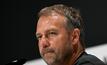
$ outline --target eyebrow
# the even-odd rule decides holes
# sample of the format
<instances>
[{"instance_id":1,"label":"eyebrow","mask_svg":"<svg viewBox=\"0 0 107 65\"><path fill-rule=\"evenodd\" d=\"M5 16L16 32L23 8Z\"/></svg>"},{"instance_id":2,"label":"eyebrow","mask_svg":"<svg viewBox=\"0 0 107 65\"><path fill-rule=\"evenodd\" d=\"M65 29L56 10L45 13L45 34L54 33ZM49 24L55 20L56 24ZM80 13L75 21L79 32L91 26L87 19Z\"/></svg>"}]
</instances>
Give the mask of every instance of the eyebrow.
<instances>
[{"instance_id":1,"label":"eyebrow","mask_svg":"<svg viewBox=\"0 0 107 65\"><path fill-rule=\"evenodd\" d=\"M50 29L45 32L53 31L56 31L57 33L58 30L54 28ZM41 34L37 32L35 35L38 36L36 35L41 35Z\"/></svg>"},{"instance_id":2,"label":"eyebrow","mask_svg":"<svg viewBox=\"0 0 107 65\"><path fill-rule=\"evenodd\" d=\"M54 31L59 31L57 29L53 28L48 30L45 32Z\"/></svg>"}]
</instances>

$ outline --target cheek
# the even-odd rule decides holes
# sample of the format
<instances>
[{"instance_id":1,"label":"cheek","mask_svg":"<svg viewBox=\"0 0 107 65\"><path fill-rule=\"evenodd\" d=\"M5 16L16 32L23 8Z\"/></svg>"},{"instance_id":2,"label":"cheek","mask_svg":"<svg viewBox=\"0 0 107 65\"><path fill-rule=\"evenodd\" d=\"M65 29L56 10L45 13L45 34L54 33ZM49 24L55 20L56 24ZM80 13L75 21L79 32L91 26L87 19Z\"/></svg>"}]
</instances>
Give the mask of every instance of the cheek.
<instances>
[{"instance_id":1,"label":"cheek","mask_svg":"<svg viewBox=\"0 0 107 65\"><path fill-rule=\"evenodd\" d=\"M42 51L42 47L39 43L38 41L39 52L41 53Z\"/></svg>"},{"instance_id":2,"label":"cheek","mask_svg":"<svg viewBox=\"0 0 107 65\"><path fill-rule=\"evenodd\" d=\"M41 52L41 48L39 44L38 43L39 51L40 52Z\"/></svg>"},{"instance_id":3,"label":"cheek","mask_svg":"<svg viewBox=\"0 0 107 65\"><path fill-rule=\"evenodd\" d=\"M51 44L51 48L52 46L54 48L56 52L60 52L63 51L66 46L66 45L68 42L68 40L66 36L64 37L60 36L56 38L55 38L50 41Z\"/></svg>"}]
</instances>

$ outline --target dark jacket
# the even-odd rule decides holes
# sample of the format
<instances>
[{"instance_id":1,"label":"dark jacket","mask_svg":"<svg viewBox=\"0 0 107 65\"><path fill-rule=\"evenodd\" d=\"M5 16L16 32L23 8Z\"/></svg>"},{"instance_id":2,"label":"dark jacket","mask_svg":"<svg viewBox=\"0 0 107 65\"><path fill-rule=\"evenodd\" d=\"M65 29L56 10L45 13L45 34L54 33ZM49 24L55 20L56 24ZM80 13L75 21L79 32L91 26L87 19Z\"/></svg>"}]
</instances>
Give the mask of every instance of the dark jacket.
<instances>
[{"instance_id":1,"label":"dark jacket","mask_svg":"<svg viewBox=\"0 0 107 65\"><path fill-rule=\"evenodd\" d=\"M104 62L99 59L95 56L88 54L85 52L82 54L80 55L82 56L80 56L75 64L76 65L105 65Z\"/></svg>"}]
</instances>

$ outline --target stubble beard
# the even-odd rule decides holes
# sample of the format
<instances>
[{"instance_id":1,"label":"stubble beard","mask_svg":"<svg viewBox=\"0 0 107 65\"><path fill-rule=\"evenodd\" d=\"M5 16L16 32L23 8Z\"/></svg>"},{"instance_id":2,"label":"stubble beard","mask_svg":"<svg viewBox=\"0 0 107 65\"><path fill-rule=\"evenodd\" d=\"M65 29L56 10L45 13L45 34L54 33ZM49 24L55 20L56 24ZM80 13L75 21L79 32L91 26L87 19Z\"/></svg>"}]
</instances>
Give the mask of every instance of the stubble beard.
<instances>
[{"instance_id":1,"label":"stubble beard","mask_svg":"<svg viewBox=\"0 0 107 65\"><path fill-rule=\"evenodd\" d=\"M44 61L49 65L55 65L57 57L55 53L47 53L43 55L41 55Z\"/></svg>"},{"instance_id":2,"label":"stubble beard","mask_svg":"<svg viewBox=\"0 0 107 65\"><path fill-rule=\"evenodd\" d=\"M64 62L68 60L69 61L68 59L72 56L72 50L68 50L67 52L66 50L64 54L58 54L52 53L48 53L43 56L42 57L47 64L50 65L55 65L66 64Z\"/></svg>"},{"instance_id":3,"label":"stubble beard","mask_svg":"<svg viewBox=\"0 0 107 65\"><path fill-rule=\"evenodd\" d=\"M64 64L65 61L69 61L68 60L72 55L72 51L74 50L70 47L69 43L66 47L65 51L61 52L62 53L55 52L55 50L51 52L48 52L44 54L41 54L42 57L45 62L49 65L57 65Z\"/></svg>"}]
</instances>

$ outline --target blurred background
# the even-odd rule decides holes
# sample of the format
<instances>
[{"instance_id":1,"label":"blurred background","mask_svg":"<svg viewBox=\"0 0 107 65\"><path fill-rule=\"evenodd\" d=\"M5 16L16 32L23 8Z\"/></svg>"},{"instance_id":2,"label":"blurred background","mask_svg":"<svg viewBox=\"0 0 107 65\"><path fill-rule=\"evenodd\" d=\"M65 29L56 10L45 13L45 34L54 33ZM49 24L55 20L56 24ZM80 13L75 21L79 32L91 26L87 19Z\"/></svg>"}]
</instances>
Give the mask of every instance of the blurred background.
<instances>
[{"instance_id":1,"label":"blurred background","mask_svg":"<svg viewBox=\"0 0 107 65\"><path fill-rule=\"evenodd\" d=\"M86 44L87 52L95 54L102 53L104 54L100 54L97 56L102 56L107 57L107 28L107 7L106 0L32 0L32 2L27 0L23 1L24 0L7 0L9 1L4 1L2 6L3 6L1 10L2 12L1 13L3 18L1 20L1 40L2 38L0 48L1 48L0 59L0 65L3 65L17 59L25 58L29 61L27 62L33 61L39 59L41 59L38 49L38 46L37 41L35 37L36 24L37 20L37 14L41 8L55 4L62 3L67 5L70 6L74 7L80 10L81 14L82 15L85 26L85 34L86 40L85 38ZM101 59L104 61L105 61L102 57ZM95 51L90 51L93 50ZM94 52L96 53L93 53Z\"/></svg>"}]
</instances>

